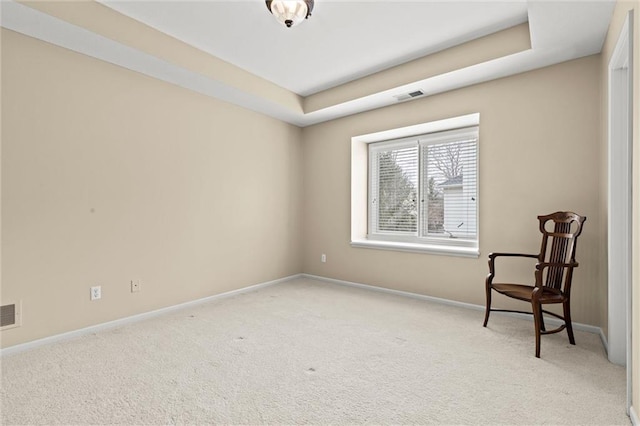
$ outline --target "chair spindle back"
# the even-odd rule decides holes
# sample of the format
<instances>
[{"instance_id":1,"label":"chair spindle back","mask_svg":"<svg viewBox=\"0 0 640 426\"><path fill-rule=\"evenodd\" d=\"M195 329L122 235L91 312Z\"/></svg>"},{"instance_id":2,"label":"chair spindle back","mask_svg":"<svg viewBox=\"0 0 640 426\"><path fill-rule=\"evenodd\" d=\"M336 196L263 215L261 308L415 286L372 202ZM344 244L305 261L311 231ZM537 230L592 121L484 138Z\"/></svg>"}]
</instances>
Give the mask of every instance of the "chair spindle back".
<instances>
[{"instance_id":1,"label":"chair spindle back","mask_svg":"<svg viewBox=\"0 0 640 426\"><path fill-rule=\"evenodd\" d=\"M558 212L544 216L538 216L540 223L540 229L543 235L539 261L555 264L566 264L575 262L577 239L582 231L582 226L586 218L578 215L572 212ZM546 271L546 278L544 282L545 287L557 290L561 290L564 283L566 291L570 289L566 288L571 283L571 269L567 275L568 268L563 266L549 266ZM553 222L553 231L549 231L546 227L549 222Z\"/></svg>"}]
</instances>

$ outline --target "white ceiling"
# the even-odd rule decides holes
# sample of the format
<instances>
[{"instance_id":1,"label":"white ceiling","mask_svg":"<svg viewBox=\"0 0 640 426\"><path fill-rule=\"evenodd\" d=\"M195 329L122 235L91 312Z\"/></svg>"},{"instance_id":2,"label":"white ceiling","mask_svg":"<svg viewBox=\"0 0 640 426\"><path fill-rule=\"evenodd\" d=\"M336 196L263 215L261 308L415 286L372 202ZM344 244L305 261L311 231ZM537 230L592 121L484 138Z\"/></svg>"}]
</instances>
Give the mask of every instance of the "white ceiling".
<instances>
[{"instance_id":1,"label":"white ceiling","mask_svg":"<svg viewBox=\"0 0 640 426\"><path fill-rule=\"evenodd\" d=\"M600 52L615 5L615 0L490 0L402 1L394 0L372 1L316 0L313 17L290 30L280 25L268 12L262 0L211 0L191 1L139 0L123 2L101 1L116 10L276 84L304 96L528 20L531 42L530 49L402 85L309 112L291 108L252 92L195 72L30 7L29 3L1 0L1 26L134 71L304 127L313 124L397 103L395 95L421 89L427 96L536 69Z\"/></svg>"},{"instance_id":2,"label":"white ceiling","mask_svg":"<svg viewBox=\"0 0 640 426\"><path fill-rule=\"evenodd\" d=\"M271 16L263 0L203 1L123 1L101 0L106 6L298 94L305 96L426 55L527 21L527 0L493 1L400 1L396 0L372 1L316 0L312 17L295 27L287 28Z\"/></svg>"}]
</instances>

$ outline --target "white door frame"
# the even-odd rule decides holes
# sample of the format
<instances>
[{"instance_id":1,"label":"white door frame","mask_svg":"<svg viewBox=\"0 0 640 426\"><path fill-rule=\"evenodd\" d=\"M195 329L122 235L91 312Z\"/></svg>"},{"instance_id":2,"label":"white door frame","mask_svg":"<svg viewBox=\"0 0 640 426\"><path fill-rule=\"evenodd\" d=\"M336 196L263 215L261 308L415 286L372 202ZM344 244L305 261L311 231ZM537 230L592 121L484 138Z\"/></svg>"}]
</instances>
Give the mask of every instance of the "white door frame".
<instances>
[{"instance_id":1,"label":"white door frame","mask_svg":"<svg viewBox=\"0 0 640 426\"><path fill-rule=\"evenodd\" d=\"M632 65L633 15L631 10L627 16L608 67L608 85L609 89L608 110L609 119L608 134L608 311L608 357L611 362L627 366L627 410L631 404L631 318L632 224L632 171L633 73Z\"/></svg>"}]
</instances>

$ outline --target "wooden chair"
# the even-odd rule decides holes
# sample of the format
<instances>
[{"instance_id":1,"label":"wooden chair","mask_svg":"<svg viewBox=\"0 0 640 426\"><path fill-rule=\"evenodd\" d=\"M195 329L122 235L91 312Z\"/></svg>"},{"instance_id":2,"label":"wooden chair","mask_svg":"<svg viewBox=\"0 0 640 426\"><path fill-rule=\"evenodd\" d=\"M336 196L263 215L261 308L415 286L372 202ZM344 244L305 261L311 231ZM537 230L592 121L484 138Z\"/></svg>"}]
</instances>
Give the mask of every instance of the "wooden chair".
<instances>
[{"instance_id":1,"label":"wooden chair","mask_svg":"<svg viewBox=\"0 0 640 426\"><path fill-rule=\"evenodd\" d=\"M586 217L580 216L572 212L557 212L552 214L538 217L540 224L539 229L543 233L540 254L501 253L490 253L489 258L489 273L486 279L486 312L483 326L486 327L491 311L514 312L532 314L534 318L536 341L535 356L540 358L540 339L542 334L550 334L560 332L566 328L570 343L575 345L570 312L570 295L573 271L578 265L575 259L577 239L581 232ZM521 257L538 259L535 268L535 284L531 285L493 282L496 271L495 260L499 257ZM509 297L531 303L532 312L528 312L500 309L491 309L491 302L492 290ZM550 330L545 329L543 313L557 317L565 323L556 329ZM563 304L563 316L544 310L542 305ZM546 228L553 223L552 231Z\"/></svg>"}]
</instances>

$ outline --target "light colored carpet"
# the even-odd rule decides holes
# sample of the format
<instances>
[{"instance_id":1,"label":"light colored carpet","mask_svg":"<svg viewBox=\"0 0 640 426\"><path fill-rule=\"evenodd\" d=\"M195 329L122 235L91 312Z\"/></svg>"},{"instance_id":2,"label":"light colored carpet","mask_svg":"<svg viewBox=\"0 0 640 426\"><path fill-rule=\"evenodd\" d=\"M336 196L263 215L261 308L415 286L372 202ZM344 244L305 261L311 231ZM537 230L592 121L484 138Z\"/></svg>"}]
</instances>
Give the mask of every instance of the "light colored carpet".
<instances>
[{"instance_id":1,"label":"light colored carpet","mask_svg":"<svg viewBox=\"0 0 640 426\"><path fill-rule=\"evenodd\" d=\"M305 279L298 279L249 293L220 300L129 325L3 357L2 362L2 424L16 424L436 424L631 424L625 413L625 370L608 362L597 335L581 332L576 333L577 346L569 345L565 334L543 336L542 359L535 359L532 322L494 314L487 329L482 327L482 312Z\"/></svg>"}]
</instances>

